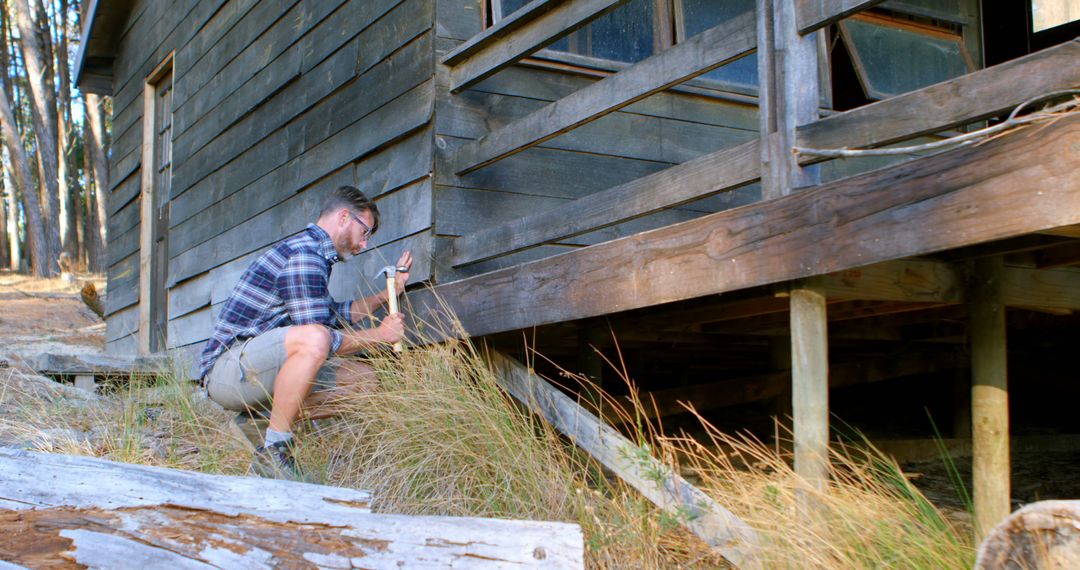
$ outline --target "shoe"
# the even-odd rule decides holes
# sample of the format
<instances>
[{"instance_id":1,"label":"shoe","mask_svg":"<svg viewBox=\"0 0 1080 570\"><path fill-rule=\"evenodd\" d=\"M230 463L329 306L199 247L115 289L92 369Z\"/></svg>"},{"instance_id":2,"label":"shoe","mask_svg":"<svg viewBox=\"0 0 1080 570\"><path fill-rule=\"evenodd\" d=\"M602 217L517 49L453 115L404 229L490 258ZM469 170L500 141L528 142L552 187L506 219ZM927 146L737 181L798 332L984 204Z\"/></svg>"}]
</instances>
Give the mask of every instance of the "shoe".
<instances>
[{"instance_id":1,"label":"shoe","mask_svg":"<svg viewBox=\"0 0 1080 570\"><path fill-rule=\"evenodd\" d=\"M306 481L297 465L293 454L292 441L278 442L265 447L261 445L257 446L251 462L250 473L261 477L297 481Z\"/></svg>"},{"instance_id":2,"label":"shoe","mask_svg":"<svg viewBox=\"0 0 1080 570\"><path fill-rule=\"evenodd\" d=\"M246 412L240 412L233 420L230 424L230 428L234 435L244 443L253 452L263 443L266 430L269 425L269 420L266 416L256 413L254 415Z\"/></svg>"}]
</instances>

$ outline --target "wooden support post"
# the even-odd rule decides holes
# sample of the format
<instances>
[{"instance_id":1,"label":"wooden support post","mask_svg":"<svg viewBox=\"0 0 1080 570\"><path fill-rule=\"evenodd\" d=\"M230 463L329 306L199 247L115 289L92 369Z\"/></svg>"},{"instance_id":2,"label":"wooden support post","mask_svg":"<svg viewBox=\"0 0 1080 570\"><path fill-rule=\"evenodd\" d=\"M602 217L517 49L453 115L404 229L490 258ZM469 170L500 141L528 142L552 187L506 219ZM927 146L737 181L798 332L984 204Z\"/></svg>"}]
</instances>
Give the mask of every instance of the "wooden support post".
<instances>
[{"instance_id":1,"label":"wooden support post","mask_svg":"<svg viewBox=\"0 0 1080 570\"><path fill-rule=\"evenodd\" d=\"M1003 270L1002 257L975 260L972 275L971 302L972 401L973 479L976 542L980 542L988 532L1010 513L1010 497L1009 413L1007 384L1005 307L1000 294Z\"/></svg>"},{"instance_id":2,"label":"wooden support post","mask_svg":"<svg viewBox=\"0 0 1080 570\"><path fill-rule=\"evenodd\" d=\"M793 287L790 293L791 315L793 434L795 449L795 472L823 491L828 477L828 452L829 430L827 337L825 296L818 290L802 287Z\"/></svg>"},{"instance_id":3,"label":"wooden support post","mask_svg":"<svg viewBox=\"0 0 1080 570\"><path fill-rule=\"evenodd\" d=\"M970 439L972 434L971 397L971 377L970 370L966 369L953 371L953 405L952 430L953 438L964 439Z\"/></svg>"}]
</instances>

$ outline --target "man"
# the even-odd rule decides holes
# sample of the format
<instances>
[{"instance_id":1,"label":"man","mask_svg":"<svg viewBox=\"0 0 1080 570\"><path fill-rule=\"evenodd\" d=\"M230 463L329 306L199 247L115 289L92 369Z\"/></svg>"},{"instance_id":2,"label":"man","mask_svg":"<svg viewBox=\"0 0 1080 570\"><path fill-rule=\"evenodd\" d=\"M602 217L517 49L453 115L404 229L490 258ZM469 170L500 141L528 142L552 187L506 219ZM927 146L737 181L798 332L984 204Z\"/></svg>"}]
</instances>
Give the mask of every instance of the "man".
<instances>
[{"instance_id":1,"label":"man","mask_svg":"<svg viewBox=\"0 0 1080 570\"><path fill-rule=\"evenodd\" d=\"M388 315L376 328L352 328L388 301L388 291L353 301L335 302L328 293L328 282L333 264L360 253L380 224L377 206L355 187L341 186L327 197L316 224L309 224L304 231L280 242L253 262L236 284L215 323L214 334L202 354L202 377L210 398L227 409L244 413L270 408L269 423L263 444L256 447L251 469L257 474L270 477L301 479L292 455L292 428L303 408L316 408L345 393L371 388L375 380L372 368L355 362L346 367L331 356L345 356L397 342L404 336L403 315ZM412 263L411 253L405 252L398 261L397 290L402 292Z\"/></svg>"}]
</instances>

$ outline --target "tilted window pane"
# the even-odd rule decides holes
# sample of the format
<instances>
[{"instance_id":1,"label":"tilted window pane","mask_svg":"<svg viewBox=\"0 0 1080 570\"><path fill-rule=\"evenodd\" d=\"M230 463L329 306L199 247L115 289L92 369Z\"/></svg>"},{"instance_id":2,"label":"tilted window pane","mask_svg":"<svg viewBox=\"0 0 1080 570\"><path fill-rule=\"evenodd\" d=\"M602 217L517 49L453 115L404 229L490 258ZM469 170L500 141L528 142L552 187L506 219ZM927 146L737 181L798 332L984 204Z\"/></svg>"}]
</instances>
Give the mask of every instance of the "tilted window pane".
<instances>
[{"instance_id":1,"label":"tilted window pane","mask_svg":"<svg viewBox=\"0 0 1080 570\"><path fill-rule=\"evenodd\" d=\"M716 0L682 0L684 38L688 39L723 22L749 12L754 12L755 0L729 0L721 2ZM752 53L702 76L707 79L746 88L756 89L758 81L757 53Z\"/></svg>"},{"instance_id":2,"label":"tilted window pane","mask_svg":"<svg viewBox=\"0 0 1080 570\"><path fill-rule=\"evenodd\" d=\"M1080 19L1080 1L1074 0L1031 0L1033 27L1033 32L1037 32L1071 22Z\"/></svg>"},{"instance_id":3,"label":"tilted window pane","mask_svg":"<svg viewBox=\"0 0 1080 570\"><path fill-rule=\"evenodd\" d=\"M654 0L631 0L630 2L599 18L587 26L559 40L547 48L551 50L565 52L602 59L633 63L645 59L654 54ZM529 0L501 0L503 18L526 4Z\"/></svg>"},{"instance_id":4,"label":"tilted window pane","mask_svg":"<svg viewBox=\"0 0 1080 570\"><path fill-rule=\"evenodd\" d=\"M911 91L963 75L971 71L960 37L877 21L853 18L840 22L846 43L851 50L860 77L870 97L881 99Z\"/></svg>"},{"instance_id":5,"label":"tilted window pane","mask_svg":"<svg viewBox=\"0 0 1080 570\"><path fill-rule=\"evenodd\" d=\"M886 9L904 13L938 18L954 22L964 22L966 18L962 12L961 0L890 0L881 4L880 7Z\"/></svg>"}]
</instances>

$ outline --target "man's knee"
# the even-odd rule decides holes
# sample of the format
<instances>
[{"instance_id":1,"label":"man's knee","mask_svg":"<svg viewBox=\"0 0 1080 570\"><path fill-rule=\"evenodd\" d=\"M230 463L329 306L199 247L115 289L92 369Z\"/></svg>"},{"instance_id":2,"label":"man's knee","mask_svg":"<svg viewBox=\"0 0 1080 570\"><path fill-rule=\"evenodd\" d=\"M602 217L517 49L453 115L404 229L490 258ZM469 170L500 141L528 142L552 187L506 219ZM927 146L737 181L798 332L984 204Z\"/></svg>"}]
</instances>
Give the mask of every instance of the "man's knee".
<instances>
[{"instance_id":1,"label":"man's knee","mask_svg":"<svg viewBox=\"0 0 1080 570\"><path fill-rule=\"evenodd\" d=\"M287 357L300 356L311 358L316 358L324 360L328 358L331 345L331 336L329 331L324 325L308 325L292 326L286 334L285 347Z\"/></svg>"}]
</instances>

